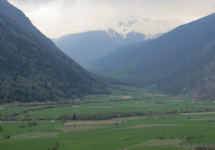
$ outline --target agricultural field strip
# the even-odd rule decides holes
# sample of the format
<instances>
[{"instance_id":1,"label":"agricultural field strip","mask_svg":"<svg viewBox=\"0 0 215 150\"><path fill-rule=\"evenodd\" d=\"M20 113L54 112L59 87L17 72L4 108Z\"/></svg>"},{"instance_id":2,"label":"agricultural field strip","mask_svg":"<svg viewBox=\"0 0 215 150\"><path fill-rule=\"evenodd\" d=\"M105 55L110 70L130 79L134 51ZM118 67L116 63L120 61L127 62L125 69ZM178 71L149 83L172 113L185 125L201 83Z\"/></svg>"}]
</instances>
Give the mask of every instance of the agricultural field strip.
<instances>
[{"instance_id":1,"label":"agricultural field strip","mask_svg":"<svg viewBox=\"0 0 215 150\"><path fill-rule=\"evenodd\" d=\"M148 118L144 117L142 118L113 118L110 120L143 120Z\"/></svg>"},{"instance_id":2,"label":"agricultural field strip","mask_svg":"<svg viewBox=\"0 0 215 150\"><path fill-rule=\"evenodd\" d=\"M153 104L155 105L113 105L116 106L128 106L133 107L131 106L136 107L142 107L153 106L157 106L157 104Z\"/></svg>"},{"instance_id":3,"label":"agricultural field strip","mask_svg":"<svg viewBox=\"0 0 215 150\"><path fill-rule=\"evenodd\" d=\"M95 107L82 107L85 108L114 108L112 107L108 107L99 106Z\"/></svg>"},{"instance_id":4,"label":"agricultural field strip","mask_svg":"<svg viewBox=\"0 0 215 150\"><path fill-rule=\"evenodd\" d=\"M206 112L204 113L182 113L182 115L198 115L211 114L215 114L215 112Z\"/></svg>"},{"instance_id":5,"label":"agricultural field strip","mask_svg":"<svg viewBox=\"0 0 215 150\"><path fill-rule=\"evenodd\" d=\"M48 133L38 132L34 132L32 133L28 133L16 136L9 138L12 140L22 140L36 138L57 138L57 136L58 132L54 133Z\"/></svg>"},{"instance_id":6,"label":"agricultural field strip","mask_svg":"<svg viewBox=\"0 0 215 150\"><path fill-rule=\"evenodd\" d=\"M215 148L215 142L211 142L213 143L186 143L188 144L184 143L179 146L182 147L190 149L194 149L199 146L209 148Z\"/></svg>"},{"instance_id":7,"label":"agricultural field strip","mask_svg":"<svg viewBox=\"0 0 215 150\"><path fill-rule=\"evenodd\" d=\"M106 126L102 126L104 127L77 127L65 128L67 127L54 128L55 129L61 130L66 132L70 132L79 131L90 130L97 129L106 128Z\"/></svg>"},{"instance_id":8,"label":"agricultural field strip","mask_svg":"<svg viewBox=\"0 0 215 150\"><path fill-rule=\"evenodd\" d=\"M193 119L183 120L186 121L202 121L215 120L215 118L213 117L208 117L206 118L197 119Z\"/></svg>"},{"instance_id":9,"label":"agricultural field strip","mask_svg":"<svg viewBox=\"0 0 215 150\"><path fill-rule=\"evenodd\" d=\"M82 126L97 125L106 125L115 124L117 122L119 124L123 122L119 121L97 121L91 122L87 121L85 122L69 122L64 124L63 126L74 126L74 125L78 126Z\"/></svg>"},{"instance_id":10,"label":"agricultural field strip","mask_svg":"<svg viewBox=\"0 0 215 150\"><path fill-rule=\"evenodd\" d=\"M140 144L134 146L136 147L144 147L159 146L172 146L177 145L185 141L185 139L171 139L167 140L151 140L147 142Z\"/></svg>"},{"instance_id":11,"label":"agricultural field strip","mask_svg":"<svg viewBox=\"0 0 215 150\"><path fill-rule=\"evenodd\" d=\"M160 127L176 126L182 125L180 124L149 124L147 125L141 125L135 126L124 128L118 128L122 130L133 129L138 129L147 128Z\"/></svg>"}]
</instances>

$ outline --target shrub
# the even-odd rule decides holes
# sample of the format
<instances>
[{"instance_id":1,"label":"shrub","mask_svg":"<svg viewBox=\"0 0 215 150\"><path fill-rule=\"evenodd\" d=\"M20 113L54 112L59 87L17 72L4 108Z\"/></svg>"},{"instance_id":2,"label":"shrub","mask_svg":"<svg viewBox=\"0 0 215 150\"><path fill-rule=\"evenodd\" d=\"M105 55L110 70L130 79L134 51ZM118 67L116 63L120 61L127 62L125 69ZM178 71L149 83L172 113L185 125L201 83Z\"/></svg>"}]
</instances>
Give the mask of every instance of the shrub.
<instances>
[{"instance_id":1,"label":"shrub","mask_svg":"<svg viewBox=\"0 0 215 150\"><path fill-rule=\"evenodd\" d=\"M24 121L22 125L19 125L20 128L24 128L25 126Z\"/></svg>"},{"instance_id":2,"label":"shrub","mask_svg":"<svg viewBox=\"0 0 215 150\"><path fill-rule=\"evenodd\" d=\"M36 124L38 123L33 121L32 123L34 126L38 125Z\"/></svg>"},{"instance_id":3,"label":"shrub","mask_svg":"<svg viewBox=\"0 0 215 150\"><path fill-rule=\"evenodd\" d=\"M38 123L33 121L32 123L30 122L28 123L29 127L32 126L36 126L37 124Z\"/></svg>"},{"instance_id":4,"label":"shrub","mask_svg":"<svg viewBox=\"0 0 215 150\"><path fill-rule=\"evenodd\" d=\"M3 131L3 128L0 124L0 131Z\"/></svg>"},{"instance_id":5,"label":"shrub","mask_svg":"<svg viewBox=\"0 0 215 150\"><path fill-rule=\"evenodd\" d=\"M30 122L28 124L29 127L34 125Z\"/></svg>"}]
</instances>

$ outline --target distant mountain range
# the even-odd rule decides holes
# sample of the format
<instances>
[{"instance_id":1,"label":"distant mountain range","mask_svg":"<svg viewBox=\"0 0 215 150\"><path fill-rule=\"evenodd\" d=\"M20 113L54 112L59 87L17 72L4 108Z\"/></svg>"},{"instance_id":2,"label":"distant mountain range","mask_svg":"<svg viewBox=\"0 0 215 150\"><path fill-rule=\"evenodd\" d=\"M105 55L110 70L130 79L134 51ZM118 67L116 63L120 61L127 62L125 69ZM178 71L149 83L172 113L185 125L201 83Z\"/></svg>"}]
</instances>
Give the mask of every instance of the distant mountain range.
<instances>
[{"instance_id":1,"label":"distant mountain range","mask_svg":"<svg viewBox=\"0 0 215 150\"><path fill-rule=\"evenodd\" d=\"M132 16L134 17L122 18L116 18L106 22L88 28L85 32L66 35L56 39L52 39L55 44L64 52L79 63L85 65L92 61L96 60L107 55L111 53L120 46L142 41L150 39L154 39L162 35L180 25L184 23L179 20L151 20L147 18L142 18Z\"/></svg>"},{"instance_id":2,"label":"distant mountain range","mask_svg":"<svg viewBox=\"0 0 215 150\"><path fill-rule=\"evenodd\" d=\"M176 94L186 93L193 97L201 99L215 99L215 93L213 92L215 89L215 27L215 13L187 24L180 26L164 35L158 38L145 43L141 43L131 46L124 47L95 63L93 65L104 70L124 70L133 75L137 75L136 82L148 85L152 84L157 85L158 89L167 93Z\"/></svg>"},{"instance_id":3,"label":"distant mountain range","mask_svg":"<svg viewBox=\"0 0 215 150\"><path fill-rule=\"evenodd\" d=\"M131 17L118 18L114 18L105 22L103 22L99 24L97 24L88 28L87 31L99 31L97 30L107 31L110 29L112 29L118 33L119 34L123 35L124 38L126 38L129 33L138 33L143 34L145 39L154 39L165 33L170 31L176 27L185 23L180 20L176 19L152 20L148 18L144 18L137 16L129 16Z\"/></svg>"},{"instance_id":4,"label":"distant mountain range","mask_svg":"<svg viewBox=\"0 0 215 150\"><path fill-rule=\"evenodd\" d=\"M14 7L5 0L0 0L0 92L0 103L19 101L23 102L42 101L55 101L79 98L85 95L92 94L100 94L109 93L106 84L102 82L87 71L57 48L51 40L46 37L32 25L30 21L21 11Z\"/></svg>"}]
</instances>

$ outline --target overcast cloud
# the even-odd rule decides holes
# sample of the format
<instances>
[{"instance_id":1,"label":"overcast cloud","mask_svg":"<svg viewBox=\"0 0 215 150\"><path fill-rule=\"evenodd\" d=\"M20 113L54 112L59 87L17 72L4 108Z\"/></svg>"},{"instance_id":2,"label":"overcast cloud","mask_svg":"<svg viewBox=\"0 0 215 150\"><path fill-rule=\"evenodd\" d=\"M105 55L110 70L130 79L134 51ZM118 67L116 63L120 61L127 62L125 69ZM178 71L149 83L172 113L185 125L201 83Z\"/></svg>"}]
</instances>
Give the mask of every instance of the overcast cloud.
<instances>
[{"instance_id":1,"label":"overcast cloud","mask_svg":"<svg viewBox=\"0 0 215 150\"><path fill-rule=\"evenodd\" d=\"M139 16L144 18L157 19L179 19L185 22L189 22L200 18L215 12L215 0L7 0L12 4L23 11L30 19L36 27L40 30L47 36L51 38L59 37L66 34L72 33L81 32L93 25L112 18L117 17Z\"/></svg>"}]
</instances>

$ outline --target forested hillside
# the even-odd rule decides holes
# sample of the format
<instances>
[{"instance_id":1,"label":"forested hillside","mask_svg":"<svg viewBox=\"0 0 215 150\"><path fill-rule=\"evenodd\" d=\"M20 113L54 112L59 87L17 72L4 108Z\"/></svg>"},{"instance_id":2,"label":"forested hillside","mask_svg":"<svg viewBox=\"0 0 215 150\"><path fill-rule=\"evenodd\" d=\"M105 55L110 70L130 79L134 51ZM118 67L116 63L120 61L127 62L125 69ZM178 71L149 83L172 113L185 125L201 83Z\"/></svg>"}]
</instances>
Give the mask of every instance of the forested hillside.
<instances>
[{"instance_id":1,"label":"forested hillside","mask_svg":"<svg viewBox=\"0 0 215 150\"><path fill-rule=\"evenodd\" d=\"M187 24L179 27L161 37L142 45L131 46L131 47L122 49L99 61L94 64L103 69L108 70L125 70L129 73L141 77L141 81L139 80L135 82L141 83L146 85L153 84L157 84L159 89L165 92L173 94L189 93L192 91L192 96L197 97L202 97L203 93L208 96L213 94L213 85L215 81L211 80L215 75L215 73L211 68L214 61L213 60L215 57L215 25L215 13L205 17ZM210 81L207 79L210 78ZM203 79L206 78L207 80Z\"/></svg>"},{"instance_id":2,"label":"forested hillside","mask_svg":"<svg viewBox=\"0 0 215 150\"><path fill-rule=\"evenodd\" d=\"M8 17L18 23L23 27L29 31L30 32L34 34L39 38L40 38L48 43L53 46L55 46L53 42L37 29L25 15L22 11L12 5L6 0L0 0L0 11L1 11Z\"/></svg>"},{"instance_id":3,"label":"forested hillside","mask_svg":"<svg viewBox=\"0 0 215 150\"><path fill-rule=\"evenodd\" d=\"M39 101L47 101L45 100L57 101L64 98L69 99L73 99L84 95L91 94L100 94L109 92L106 88L105 84L99 81L88 72L66 55L57 48L50 45L46 42L40 39L25 28L10 19L0 11L0 80L0 102L7 102L20 101L24 102Z\"/></svg>"}]
</instances>

